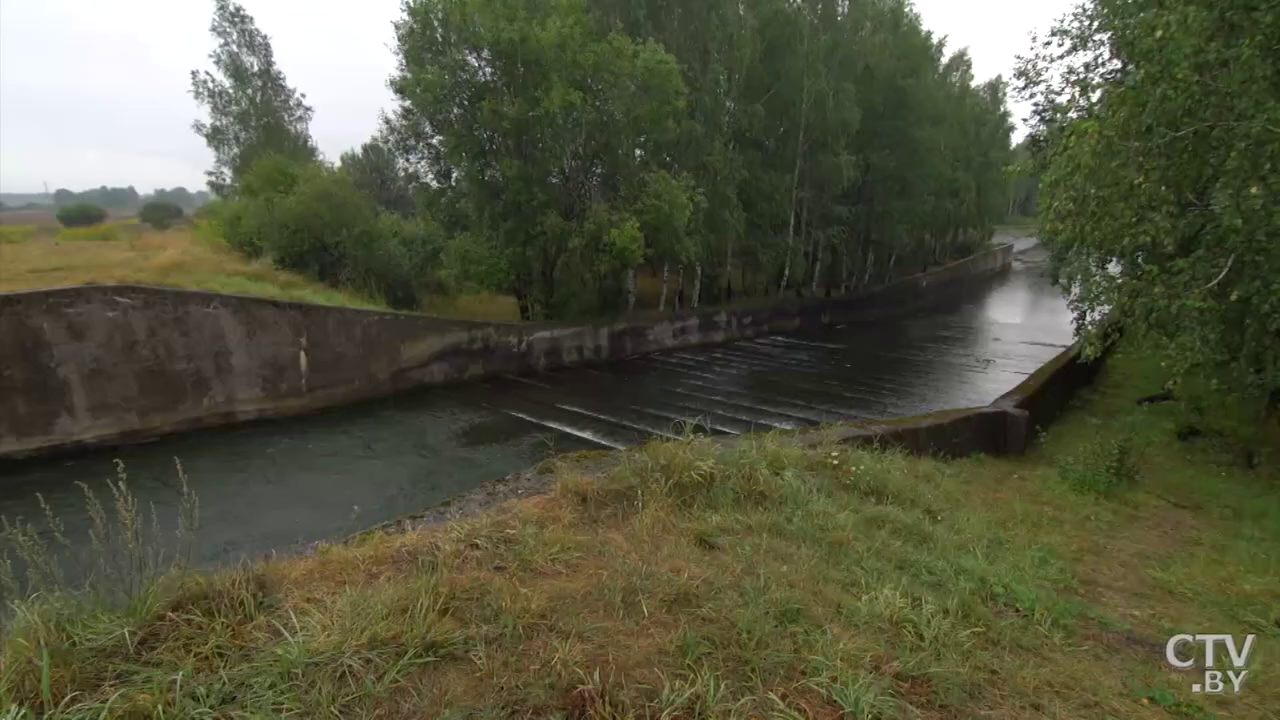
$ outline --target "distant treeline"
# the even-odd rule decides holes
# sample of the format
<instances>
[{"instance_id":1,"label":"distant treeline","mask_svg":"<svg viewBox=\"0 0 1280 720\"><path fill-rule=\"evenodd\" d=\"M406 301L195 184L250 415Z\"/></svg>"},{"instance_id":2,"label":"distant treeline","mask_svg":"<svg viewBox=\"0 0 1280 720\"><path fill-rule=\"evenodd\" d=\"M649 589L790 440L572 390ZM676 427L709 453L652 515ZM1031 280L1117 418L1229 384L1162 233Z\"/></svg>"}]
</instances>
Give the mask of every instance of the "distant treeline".
<instances>
[{"instance_id":1,"label":"distant treeline","mask_svg":"<svg viewBox=\"0 0 1280 720\"><path fill-rule=\"evenodd\" d=\"M101 187L80 192L61 188L52 193L0 193L0 210L27 210L87 203L110 211L131 212L140 209L142 205L153 200L170 202L189 212L209 203L213 196L206 190L192 192L181 186L169 189L159 188L149 194L140 194L134 186L120 187Z\"/></svg>"},{"instance_id":2,"label":"distant treeline","mask_svg":"<svg viewBox=\"0 0 1280 720\"><path fill-rule=\"evenodd\" d=\"M134 186L120 187L103 186L78 193L64 188L57 189L52 196L52 201L55 206L62 207L74 204L86 203L98 206L108 210L121 211L135 211L148 201L155 200L170 202L186 210L193 210L209 202L213 197L206 191L192 192L181 186L170 189L159 188L149 195L140 195Z\"/></svg>"}]
</instances>

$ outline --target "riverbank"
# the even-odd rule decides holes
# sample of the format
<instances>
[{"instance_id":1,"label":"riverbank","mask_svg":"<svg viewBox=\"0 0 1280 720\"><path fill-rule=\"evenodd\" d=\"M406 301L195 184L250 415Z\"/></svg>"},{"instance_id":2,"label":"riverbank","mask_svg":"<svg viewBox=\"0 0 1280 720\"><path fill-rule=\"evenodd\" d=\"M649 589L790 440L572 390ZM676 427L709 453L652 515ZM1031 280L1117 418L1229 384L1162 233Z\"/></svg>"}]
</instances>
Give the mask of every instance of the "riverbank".
<instances>
[{"instance_id":1,"label":"riverbank","mask_svg":"<svg viewBox=\"0 0 1280 720\"><path fill-rule=\"evenodd\" d=\"M1096 385L1025 457L942 462L835 446L801 447L782 435L751 437L732 444L690 441L656 443L622 454L560 460L547 494L513 501L469 519L319 549L309 557L281 559L147 593L124 612L49 602L24 607L5 639L0 699L52 717L242 715L295 713L308 717L674 716L886 717L1261 718L1280 703L1280 572L1280 472L1258 445L1248 454L1210 419L1199 418L1200 439L1177 439L1194 410L1180 402L1139 405L1136 400L1161 389L1159 366L1123 346L1110 358ZM1163 643L1173 632L1257 633L1250 674L1239 696L1192 695L1193 674L1167 671Z\"/></svg>"}]
</instances>

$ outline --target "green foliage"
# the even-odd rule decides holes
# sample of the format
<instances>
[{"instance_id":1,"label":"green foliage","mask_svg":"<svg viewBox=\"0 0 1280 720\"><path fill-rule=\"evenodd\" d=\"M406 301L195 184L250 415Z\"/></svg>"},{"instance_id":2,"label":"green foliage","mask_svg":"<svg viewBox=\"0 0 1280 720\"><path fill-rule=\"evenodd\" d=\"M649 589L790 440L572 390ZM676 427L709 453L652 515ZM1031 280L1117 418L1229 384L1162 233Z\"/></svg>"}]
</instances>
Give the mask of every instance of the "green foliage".
<instances>
[{"instance_id":1,"label":"green foliage","mask_svg":"<svg viewBox=\"0 0 1280 720\"><path fill-rule=\"evenodd\" d=\"M139 213L139 221L160 230L167 229L183 218L184 214L183 208L175 203L159 200L154 200L144 204Z\"/></svg>"},{"instance_id":2,"label":"green foliage","mask_svg":"<svg viewBox=\"0 0 1280 720\"><path fill-rule=\"evenodd\" d=\"M355 187L370 197L383 209L405 216L412 215L415 209L415 202L409 179L400 166L400 162L385 143L376 138L363 144L359 149L345 152L340 157L340 168L350 176Z\"/></svg>"},{"instance_id":3,"label":"green foliage","mask_svg":"<svg viewBox=\"0 0 1280 720\"><path fill-rule=\"evenodd\" d=\"M430 228L434 278L449 285L512 295L523 319L592 315L634 308L637 270L646 265L663 277L662 305L668 296L668 278L693 283L688 305L738 294L845 292L956 258L983 246L1011 208L1013 154L1002 79L976 83L967 53L948 53L903 0L638 0L407 0L395 28L399 63L390 85L399 103L373 140L341 156L340 173L375 207ZM239 5L218 0L213 21L215 73L193 73L193 93L209 114L195 126L215 154L209 185L224 198L242 195L251 201L224 212L231 242L252 257L269 251L276 260L331 282L364 284L368 273L352 271L348 259L368 255L370 267L387 263L378 243L336 239L335 232L276 238L275 217L310 195L296 195L300 169L317 159L308 131L311 110L275 65L269 41ZM373 227L371 209L326 179L342 228ZM281 167L269 172L257 163L274 155ZM289 227L305 227L301 215L292 215ZM313 177L306 192L322 193Z\"/></svg>"},{"instance_id":4,"label":"green foliage","mask_svg":"<svg viewBox=\"0 0 1280 720\"><path fill-rule=\"evenodd\" d=\"M349 174L318 163L299 164L273 154L262 159L242 177L237 198L220 204L211 214L229 245L251 257L268 256L278 267L298 271L323 282L385 300L390 306L409 310L420 306L420 293L438 286L437 272L444 243L439 228L426 217L406 218L380 209L371 198L358 190Z\"/></svg>"},{"instance_id":5,"label":"green foliage","mask_svg":"<svg viewBox=\"0 0 1280 720\"><path fill-rule=\"evenodd\" d=\"M106 220L108 215L106 210L96 205L88 203L76 203L61 207L56 214L57 221L65 228L87 227L101 223Z\"/></svg>"},{"instance_id":6,"label":"green foliage","mask_svg":"<svg viewBox=\"0 0 1280 720\"><path fill-rule=\"evenodd\" d=\"M472 0L463 3L423 0L406 4L406 17L396 25L402 66L392 85L403 102L396 118L401 146L411 145L407 155L427 157L426 169L438 183L458 193L467 231L482 238L502 260L492 265L494 286L514 294L524 318L561 315L582 304L582 291L594 296L610 285L619 285L619 259L635 258L629 214L646 172L664 170L685 96L675 60L657 45L594 29L582 1ZM579 282L564 282L569 274Z\"/></svg>"},{"instance_id":7,"label":"green foliage","mask_svg":"<svg viewBox=\"0 0 1280 720\"><path fill-rule=\"evenodd\" d=\"M1224 2L1093 0L1062 20L1021 64L1018 75L1022 94L1034 104L1032 148L1042 177L1041 229L1079 320L1093 341L1101 340L1101 318L1109 314L1160 351L1171 375L1232 376L1231 385L1265 391L1280 387L1280 260L1274 240L1280 228L1280 213L1272 199L1280 189L1280 66L1275 61L1275 48L1280 45L1280 15L1269 2L1230 0Z\"/></svg>"},{"instance_id":8,"label":"green foliage","mask_svg":"<svg viewBox=\"0 0 1280 720\"><path fill-rule=\"evenodd\" d=\"M715 278L709 297L725 295L739 268L754 277L779 278L773 289L853 288L956 256L985 242L993 225L1008 213L1009 126L1000 79L977 85L964 53L949 57L903 3L763 0L679 0L672 2L605 0L410 0L396 29L400 66L391 84L401 103L386 125L385 140L420 187L427 180L454 210L448 229L471 237L459 246L498 253L484 279L490 288L515 294L525 318L631 306L637 264L692 269L678 277ZM634 228L644 236L642 252L636 253Z\"/></svg>"},{"instance_id":9,"label":"green foliage","mask_svg":"<svg viewBox=\"0 0 1280 720\"><path fill-rule=\"evenodd\" d=\"M1070 454L1059 457L1057 461L1059 475L1074 491L1086 494L1106 495L1134 483L1138 476L1138 467L1135 456L1133 439L1126 435L1105 434L1099 433Z\"/></svg>"},{"instance_id":10,"label":"green foliage","mask_svg":"<svg viewBox=\"0 0 1280 720\"><path fill-rule=\"evenodd\" d=\"M309 133L309 125L313 112L304 97L291 88L275 63L270 41L240 5L230 0L216 0L210 31L218 45L210 55L215 72L191 71L192 94L208 114L208 119L195 121L193 128L207 143L215 158L214 168L207 172L210 189L224 197L234 193L243 175L260 159L270 154L276 154L294 161L308 161L316 158L317 153Z\"/></svg>"},{"instance_id":11,"label":"green foliage","mask_svg":"<svg viewBox=\"0 0 1280 720\"><path fill-rule=\"evenodd\" d=\"M1028 139L1025 139L1014 148L1012 163L1009 169L1010 180L1008 216L1006 222L1023 220L1034 217L1038 212L1039 192L1039 179L1031 153Z\"/></svg>"}]
</instances>

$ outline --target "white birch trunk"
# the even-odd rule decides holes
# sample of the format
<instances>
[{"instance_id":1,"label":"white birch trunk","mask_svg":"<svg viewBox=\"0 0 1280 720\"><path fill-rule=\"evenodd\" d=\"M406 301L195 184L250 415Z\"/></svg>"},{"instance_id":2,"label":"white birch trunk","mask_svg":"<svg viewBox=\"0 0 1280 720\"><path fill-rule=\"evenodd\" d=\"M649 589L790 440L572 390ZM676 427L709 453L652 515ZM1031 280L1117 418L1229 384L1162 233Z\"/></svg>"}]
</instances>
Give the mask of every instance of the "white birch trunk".
<instances>
[{"instance_id":1,"label":"white birch trunk","mask_svg":"<svg viewBox=\"0 0 1280 720\"><path fill-rule=\"evenodd\" d=\"M659 307L660 312L665 311L668 290L669 268L669 264L664 262L662 272L662 280Z\"/></svg>"},{"instance_id":2,"label":"white birch trunk","mask_svg":"<svg viewBox=\"0 0 1280 720\"><path fill-rule=\"evenodd\" d=\"M695 274L692 295L692 299L690 305L691 309L697 309L699 305L699 300L701 288L702 276L702 266L700 262L695 264Z\"/></svg>"},{"instance_id":3,"label":"white birch trunk","mask_svg":"<svg viewBox=\"0 0 1280 720\"><path fill-rule=\"evenodd\" d=\"M789 281L792 259L792 251L794 240L796 205L798 193L798 182L802 163L805 126L807 114L807 94L808 88L806 76L802 90L801 114L797 140L790 208L790 213L783 274L780 285L779 294L785 293ZM808 33L808 26L806 21L804 39L805 54L807 58Z\"/></svg>"},{"instance_id":4,"label":"white birch trunk","mask_svg":"<svg viewBox=\"0 0 1280 720\"><path fill-rule=\"evenodd\" d=\"M626 271L625 281L627 310L629 313L634 311L636 299L636 270L633 266Z\"/></svg>"}]
</instances>

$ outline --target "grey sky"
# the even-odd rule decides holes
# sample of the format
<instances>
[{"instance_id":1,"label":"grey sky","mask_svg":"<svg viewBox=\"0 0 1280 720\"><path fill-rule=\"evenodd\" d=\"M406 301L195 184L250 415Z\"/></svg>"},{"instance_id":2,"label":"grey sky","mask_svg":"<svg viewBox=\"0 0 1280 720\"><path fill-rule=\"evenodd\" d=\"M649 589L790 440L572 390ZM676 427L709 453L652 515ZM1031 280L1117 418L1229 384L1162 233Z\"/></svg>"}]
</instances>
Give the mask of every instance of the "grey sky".
<instances>
[{"instance_id":1,"label":"grey sky","mask_svg":"<svg viewBox=\"0 0 1280 720\"><path fill-rule=\"evenodd\" d=\"M189 95L189 70L206 66L211 43L207 30L213 3L195 0L0 0L0 192L30 192L65 187L77 190L102 185L134 185L141 191L178 185L201 189L211 156L189 127L199 111ZM376 129L378 113L392 103L385 81L394 68L391 21L399 15L400 0L362 0L356 4L315 0L241 0L261 28L271 37L278 62L291 84L303 91L316 111L311 130L325 157L336 159L339 153L364 141ZM970 47L978 79L1009 73L1031 30L1044 27L1070 7L1072 0L986 0L964 3L953 0L915 0L925 24L937 34L950 36L949 48Z\"/></svg>"}]
</instances>

